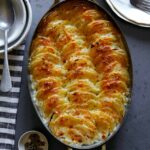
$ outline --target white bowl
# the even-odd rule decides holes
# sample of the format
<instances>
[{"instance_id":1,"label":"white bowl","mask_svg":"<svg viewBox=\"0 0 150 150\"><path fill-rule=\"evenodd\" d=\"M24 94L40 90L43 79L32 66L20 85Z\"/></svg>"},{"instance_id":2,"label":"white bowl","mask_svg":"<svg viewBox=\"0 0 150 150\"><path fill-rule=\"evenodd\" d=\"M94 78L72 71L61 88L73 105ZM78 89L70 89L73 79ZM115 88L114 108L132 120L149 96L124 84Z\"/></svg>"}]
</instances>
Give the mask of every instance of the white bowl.
<instances>
[{"instance_id":1,"label":"white bowl","mask_svg":"<svg viewBox=\"0 0 150 150\"><path fill-rule=\"evenodd\" d=\"M23 1L23 2L25 6L25 8L26 12L25 10L27 17L25 18L27 18L25 23L24 28L20 35L19 35L17 39L8 44L8 51L9 51L16 47L17 46L24 40L30 29L32 21L32 10L31 6L29 2L29 0L20 0ZM0 47L0 53L3 53L4 51L4 46Z\"/></svg>"},{"instance_id":2,"label":"white bowl","mask_svg":"<svg viewBox=\"0 0 150 150\"><path fill-rule=\"evenodd\" d=\"M8 33L8 43L10 43L16 40L20 35L23 31L25 27L27 19L27 13L25 5L23 1L24 0L13 0L12 3L15 13L15 18L14 23ZM0 47L4 46L4 31L0 30Z\"/></svg>"},{"instance_id":3,"label":"white bowl","mask_svg":"<svg viewBox=\"0 0 150 150\"><path fill-rule=\"evenodd\" d=\"M22 135L19 140L18 143L18 149L21 150L25 150L25 144L27 143L31 143L31 139L30 138L29 139L30 135L34 134L38 136L39 136L40 141L44 142L44 145L41 147L45 150L48 150L48 143L47 139L42 133L37 131L32 130L27 132L26 132L23 134ZM31 145L32 147L32 144Z\"/></svg>"}]
</instances>

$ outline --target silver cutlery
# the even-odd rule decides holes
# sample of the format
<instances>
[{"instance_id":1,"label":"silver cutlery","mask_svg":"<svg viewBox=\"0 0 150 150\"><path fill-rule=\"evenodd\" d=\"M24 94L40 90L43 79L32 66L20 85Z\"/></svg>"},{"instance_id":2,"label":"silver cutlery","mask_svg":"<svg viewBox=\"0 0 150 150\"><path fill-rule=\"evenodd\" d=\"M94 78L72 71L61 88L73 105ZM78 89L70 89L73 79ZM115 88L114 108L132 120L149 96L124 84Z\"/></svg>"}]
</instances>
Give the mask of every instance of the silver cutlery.
<instances>
[{"instance_id":1,"label":"silver cutlery","mask_svg":"<svg viewBox=\"0 0 150 150\"><path fill-rule=\"evenodd\" d=\"M6 92L10 91L12 87L12 83L11 80L9 67L8 60L8 32L9 30L12 26L14 22L15 17L14 16L14 11L12 5L11 0L0 0L0 29L4 31L4 45L5 43L4 52L4 60L2 76L1 80L0 89L2 92Z\"/></svg>"},{"instance_id":2,"label":"silver cutlery","mask_svg":"<svg viewBox=\"0 0 150 150\"><path fill-rule=\"evenodd\" d=\"M150 13L150 0L130 0L131 4L138 8L142 10Z\"/></svg>"}]
</instances>

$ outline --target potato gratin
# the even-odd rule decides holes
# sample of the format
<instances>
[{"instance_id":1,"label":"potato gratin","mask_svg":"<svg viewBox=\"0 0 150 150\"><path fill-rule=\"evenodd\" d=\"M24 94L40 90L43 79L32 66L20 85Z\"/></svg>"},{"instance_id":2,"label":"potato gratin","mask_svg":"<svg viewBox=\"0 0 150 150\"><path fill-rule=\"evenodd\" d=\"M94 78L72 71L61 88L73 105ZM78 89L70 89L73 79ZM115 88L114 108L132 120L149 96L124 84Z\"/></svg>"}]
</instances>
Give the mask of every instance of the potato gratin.
<instances>
[{"instance_id":1,"label":"potato gratin","mask_svg":"<svg viewBox=\"0 0 150 150\"><path fill-rule=\"evenodd\" d=\"M67 1L53 9L43 18L37 30L37 32L32 43L29 67L32 86L35 92L35 100L43 115L52 133L62 141L68 144L77 145L90 145L99 141L103 141L112 133L113 133L124 117L128 100L130 81L128 68L129 68L128 56L122 41L123 40L120 33L114 24L109 19L107 15L96 7L88 2L81 0Z\"/></svg>"}]
</instances>

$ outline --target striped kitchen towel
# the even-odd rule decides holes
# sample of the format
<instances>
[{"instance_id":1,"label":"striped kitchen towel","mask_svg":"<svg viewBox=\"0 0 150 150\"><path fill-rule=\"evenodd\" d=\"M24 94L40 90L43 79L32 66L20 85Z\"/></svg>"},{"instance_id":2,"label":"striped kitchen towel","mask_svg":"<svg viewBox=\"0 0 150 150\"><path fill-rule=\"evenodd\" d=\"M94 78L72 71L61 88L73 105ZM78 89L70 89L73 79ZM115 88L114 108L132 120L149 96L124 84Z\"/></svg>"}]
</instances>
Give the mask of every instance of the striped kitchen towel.
<instances>
[{"instance_id":1,"label":"striped kitchen towel","mask_svg":"<svg viewBox=\"0 0 150 150\"><path fill-rule=\"evenodd\" d=\"M10 52L9 53L8 58L9 56L9 64L11 76L13 87L11 91L7 93L0 92L0 150L12 150L14 146L15 142L15 128L16 120L17 110L19 99L20 87L21 83L21 79L23 60L24 54L25 44L22 44ZM1 78L2 71L3 65L3 56L4 55L0 54L0 80Z\"/></svg>"}]
</instances>

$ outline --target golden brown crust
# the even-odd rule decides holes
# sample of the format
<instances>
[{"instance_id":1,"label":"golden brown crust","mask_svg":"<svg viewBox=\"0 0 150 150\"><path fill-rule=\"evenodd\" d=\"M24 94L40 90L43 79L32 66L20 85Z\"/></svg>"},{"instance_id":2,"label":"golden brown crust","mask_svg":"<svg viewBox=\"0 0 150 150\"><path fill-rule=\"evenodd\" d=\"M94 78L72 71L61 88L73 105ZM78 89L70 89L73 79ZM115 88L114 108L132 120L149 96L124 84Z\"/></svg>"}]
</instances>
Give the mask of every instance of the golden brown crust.
<instances>
[{"instance_id":1,"label":"golden brown crust","mask_svg":"<svg viewBox=\"0 0 150 150\"><path fill-rule=\"evenodd\" d=\"M68 1L51 11L41 22L36 36L32 43L31 50L30 64L29 66L32 79L35 84L36 98L45 116L46 117L50 117L49 126L55 136L68 143L83 145L81 144L91 144L97 141L106 139L107 137L121 121L125 112L125 106L127 103L127 98L129 90L128 58L119 32L103 12L86 2L81 0L75 1Z\"/></svg>"}]
</instances>

